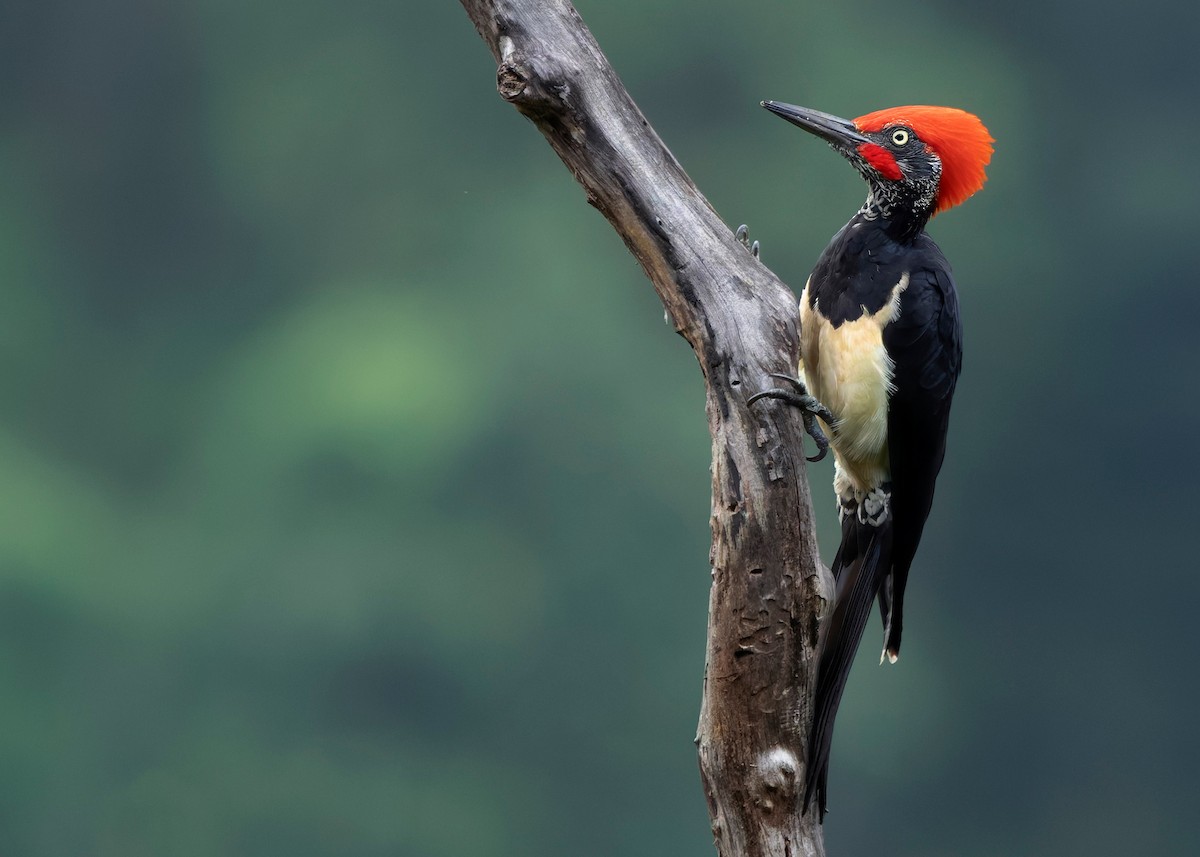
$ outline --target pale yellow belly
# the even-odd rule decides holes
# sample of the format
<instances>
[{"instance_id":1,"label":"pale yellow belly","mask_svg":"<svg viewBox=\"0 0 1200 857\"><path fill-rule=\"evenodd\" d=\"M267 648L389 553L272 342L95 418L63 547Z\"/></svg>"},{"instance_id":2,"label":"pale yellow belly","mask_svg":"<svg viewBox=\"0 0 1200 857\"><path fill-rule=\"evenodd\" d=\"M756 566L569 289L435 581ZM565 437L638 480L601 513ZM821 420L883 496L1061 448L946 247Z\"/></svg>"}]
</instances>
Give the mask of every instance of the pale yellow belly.
<instances>
[{"instance_id":1,"label":"pale yellow belly","mask_svg":"<svg viewBox=\"0 0 1200 857\"><path fill-rule=\"evenodd\" d=\"M893 290L892 299L876 314L863 313L859 318L834 327L820 313L809 308L807 286L801 298L801 362L799 371L811 394L828 407L835 417L835 425L828 427L837 467L835 488L841 497L851 493L860 496L890 479L887 439L888 398L892 390L893 364L883 344L881 331L898 314L899 296L909 282L905 275Z\"/></svg>"}]
</instances>

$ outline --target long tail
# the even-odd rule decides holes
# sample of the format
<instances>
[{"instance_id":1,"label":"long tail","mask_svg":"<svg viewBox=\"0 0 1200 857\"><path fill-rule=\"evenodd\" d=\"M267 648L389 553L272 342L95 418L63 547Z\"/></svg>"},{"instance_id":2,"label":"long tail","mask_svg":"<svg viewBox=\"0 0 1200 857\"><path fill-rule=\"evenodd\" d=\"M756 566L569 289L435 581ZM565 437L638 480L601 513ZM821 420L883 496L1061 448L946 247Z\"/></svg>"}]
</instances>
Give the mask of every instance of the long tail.
<instances>
[{"instance_id":1,"label":"long tail","mask_svg":"<svg viewBox=\"0 0 1200 857\"><path fill-rule=\"evenodd\" d=\"M814 719L809 736L808 759L803 807L805 812L815 796L822 820L826 812L828 767L835 718L851 667L870 615L872 605L891 567L893 529L890 513L878 524L864 523L852 511L843 521L842 541L832 569L837 580L835 604L824 630L816 685Z\"/></svg>"}]
</instances>

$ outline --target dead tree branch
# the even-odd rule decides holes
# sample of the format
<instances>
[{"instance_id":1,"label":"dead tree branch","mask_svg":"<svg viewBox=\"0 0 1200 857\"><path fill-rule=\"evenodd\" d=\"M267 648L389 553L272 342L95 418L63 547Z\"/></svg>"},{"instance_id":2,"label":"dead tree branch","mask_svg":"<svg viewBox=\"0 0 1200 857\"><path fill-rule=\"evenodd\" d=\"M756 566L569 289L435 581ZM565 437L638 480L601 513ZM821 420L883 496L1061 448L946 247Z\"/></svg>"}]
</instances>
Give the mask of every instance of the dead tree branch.
<instances>
[{"instance_id":1,"label":"dead tree branch","mask_svg":"<svg viewBox=\"0 0 1200 857\"><path fill-rule=\"evenodd\" d=\"M812 522L811 502L802 455L802 424L798 415L775 403L747 408L747 396L770 385L766 374L794 368L797 337L795 296L739 244L643 117L568 0L461 0L496 59L498 92L536 125L646 271L678 332L691 344L704 374L712 445L712 581L704 693L697 736L701 773L720 857L815 857L824 853L817 813L800 815L805 748L811 716L815 647L825 584Z\"/></svg>"}]
</instances>

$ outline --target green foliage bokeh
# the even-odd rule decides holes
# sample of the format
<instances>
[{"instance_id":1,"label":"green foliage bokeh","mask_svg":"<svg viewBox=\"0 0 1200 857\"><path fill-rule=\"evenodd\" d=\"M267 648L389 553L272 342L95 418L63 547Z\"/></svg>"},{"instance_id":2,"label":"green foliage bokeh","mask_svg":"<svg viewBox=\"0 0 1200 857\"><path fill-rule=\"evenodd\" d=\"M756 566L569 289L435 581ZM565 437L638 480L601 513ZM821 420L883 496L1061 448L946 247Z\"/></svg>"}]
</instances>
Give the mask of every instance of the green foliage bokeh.
<instances>
[{"instance_id":1,"label":"green foliage bokeh","mask_svg":"<svg viewBox=\"0 0 1200 857\"><path fill-rule=\"evenodd\" d=\"M494 94L494 64L457 3L139 1L15 3L0 34L0 847L2 855L402 855L406 857L711 854L692 742L702 675L707 588L708 446L699 373L634 262L531 126ZM990 10L935 0L849 4L582 2L579 9L651 122L731 226L749 221L768 265L798 287L823 244L861 202L861 182L833 153L756 107L770 97L849 116L894 103L950 103L980 113L999 142L987 189L931 227L957 270L966 325L966 365L940 497L911 584L908 650L896 669L873 668L873 625L848 692L833 758L830 852L973 856L1196 852L1197 750L1188 627L1200 589L1187 543L1199 405L1185 381L1196 361L1192 210L1198 182L1179 153L1200 131L1193 103L1195 7L1018 1ZM825 548L836 540L826 466L810 468Z\"/></svg>"}]
</instances>

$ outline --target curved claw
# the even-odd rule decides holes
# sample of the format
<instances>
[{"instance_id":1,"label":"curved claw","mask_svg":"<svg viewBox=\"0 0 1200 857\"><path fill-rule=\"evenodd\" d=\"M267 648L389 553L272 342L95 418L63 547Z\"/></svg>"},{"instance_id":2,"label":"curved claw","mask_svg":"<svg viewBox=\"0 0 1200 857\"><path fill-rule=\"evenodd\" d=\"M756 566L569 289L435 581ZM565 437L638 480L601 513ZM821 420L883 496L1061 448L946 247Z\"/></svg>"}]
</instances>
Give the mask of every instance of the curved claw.
<instances>
[{"instance_id":1,"label":"curved claw","mask_svg":"<svg viewBox=\"0 0 1200 857\"><path fill-rule=\"evenodd\" d=\"M801 409L805 431L812 439L818 450L814 456L806 456L806 461L815 462L822 460L827 454L830 442L817 422L818 417L832 428L835 421L829 409L809 394L803 382L794 376L778 373L768 373L769 377L787 381L793 389L771 388L752 395L746 402L750 405L765 398L777 399Z\"/></svg>"},{"instance_id":2,"label":"curved claw","mask_svg":"<svg viewBox=\"0 0 1200 857\"><path fill-rule=\"evenodd\" d=\"M782 373L768 373L768 377L774 378L787 381L793 386L807 394L807 389L803 382L798 378L794 376Z\"/></svg>"},{"instance_id":3,"label":"curved claw","mask_svg":"<svg viewBox=\"0 0 1200 857\"><path fill-rule=\"evenodd\" d=\"M801 401L797 401L793 399L787 399L791 404L795 405L803 410L820 418L829 426L833 426L835 419L826 406L809 394L806 385L797 377L781 373L768 373L768 376L786 381L797 391L793 395L800 397ZM778 395L774 398L783 398Z\"/></svg>"},{"instance_id":4,"label":"curved claw","mask_svg":"<svg viewBox=\"0 0 1200 857\"><path fill-rule=\"evenodd\" d=\"M758 401L767 398L779 399L795 406L802 408L804 407L803 400L793 392L779 388L770 388L751 395L747 401L748 404L753 404Z\"/></svg>"},{"instance_id":5,"label":"curved claw","mask_svg":"<svg viewBox=\"0 0 1200 857\"><path fill-rule=\"evenodd\" d=\"M742 223L735 232L735 238L740 243L748 250L755 259L759 258L760 250L760 242L756 240L751 243L749 236L748 226Z\"/></svg>"},{"instance_id":6,"label":"curved claw","mask_svg":"<svg viewBox=\"0 0 1200 857\"><path fill-rule=\"evenodd\" d=\"M818 450L816 454L812 456L806 456L806 460L810 462L818 462L822 460L826 457L829 447L829 443L824 433L810 416L805 422L805 427L806 431L812 439Z\"/></svg>"}]
</instances>

